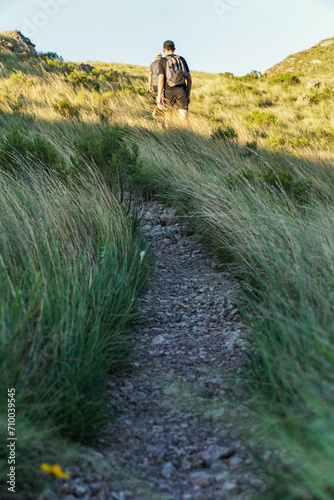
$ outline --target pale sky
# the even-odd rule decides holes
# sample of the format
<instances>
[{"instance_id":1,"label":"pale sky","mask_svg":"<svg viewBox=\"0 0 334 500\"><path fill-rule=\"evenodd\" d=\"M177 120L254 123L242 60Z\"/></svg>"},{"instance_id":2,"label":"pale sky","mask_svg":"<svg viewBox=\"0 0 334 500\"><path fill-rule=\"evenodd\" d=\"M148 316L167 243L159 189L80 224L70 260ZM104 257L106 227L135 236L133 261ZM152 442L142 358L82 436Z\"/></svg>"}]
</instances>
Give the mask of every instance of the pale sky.
<instances>
[{"instance_id":1,"label":"pale sky","mask_svg":"<svg viewBox=\"0 0 334 500\"><path fill-rule=\"evenodd\" d=\"M144 0L0 0L0 32L18 28L35 43L38 51L55 51L67 60L78 61L96 60L137 64L148 66L157 52L161 51L164 40L171 39L176 43L176 52L186 58L191 69L216 73L228 71L240 76L252 70L264 71L293 53L309 48L323 39L334 37L334 0L180 0L173 2Z\"/></svg>"}]
</instances>

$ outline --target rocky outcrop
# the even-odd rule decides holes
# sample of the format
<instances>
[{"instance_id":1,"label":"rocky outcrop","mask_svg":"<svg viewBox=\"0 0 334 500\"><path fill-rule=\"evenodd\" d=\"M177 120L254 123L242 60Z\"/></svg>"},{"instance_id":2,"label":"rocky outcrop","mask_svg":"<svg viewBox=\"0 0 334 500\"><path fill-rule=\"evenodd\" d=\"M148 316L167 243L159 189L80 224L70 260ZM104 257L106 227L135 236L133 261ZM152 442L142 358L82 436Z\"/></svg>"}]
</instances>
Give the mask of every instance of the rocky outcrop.
<instances>
[{"instance_id":1,"label":"rocky outcrop","mask_svg":"<svg viewBox=\"0 0 334 500\"><path fill-rule=\"evenodd\" d=\"M304 95L299 96L296 101L296 105L301 106L308 106L311 102L311 98L306 94L302 94Z\"/></svg>"},{"instance_id":2,"label":"rocky outcrop","mask_svg":"<svg viewBox=\"0 0 334 500\"><path fill-rule=\"evenodd\" d=\"M320 46L323 47L327 47L334 44L334 39L330 39L320 42Z\"/></svg>"},{"instance_id":3,"label":"rocky outcrop","mask_svg":"<svg viewBox=\"0 0 334 500\"><path fill-rule=\"evenodd\" d=\"M307 87L310 88L320 88L322 84L323 83L319 80L314 80L307 82Z\"/></svg>"},{"instance_id":4,"label":"rocky outcrop","mask_svg":"<svg viewBox=\"0 0 334 500\"><path fill-rule=\"evenodd\" d=\"M95 67L90 65L91 64L87 64L83 63L79 65L78 69L82 71L88 72L88 73L92 71L92 70L96 68Z\"/></svg>"},{"instance_id":5,"label":"rocky outcrop","mask_svg":"<svg viewBox=\"0 0 334 500\"><path fill-rule=\"evenodd\" d=\"M19 30L14 30L0 33L0 50L7 52L11 52L20 55L24 57L31 56L38 56L34 45L29 38L25 37Z\"/></svg>"}]
</instances>

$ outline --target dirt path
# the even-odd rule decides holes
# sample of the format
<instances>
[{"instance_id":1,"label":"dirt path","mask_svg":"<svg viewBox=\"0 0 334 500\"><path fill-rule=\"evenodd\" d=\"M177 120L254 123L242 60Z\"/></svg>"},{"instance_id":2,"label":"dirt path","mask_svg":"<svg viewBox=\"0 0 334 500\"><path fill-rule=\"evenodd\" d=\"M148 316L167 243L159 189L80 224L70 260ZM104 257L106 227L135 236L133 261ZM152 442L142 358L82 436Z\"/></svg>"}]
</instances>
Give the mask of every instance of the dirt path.
<instances>
[{"instance_id":1,"label":"dirt path","mask_svg":"<svg viewBox=\"0 0 334 500\"><path fill-rule=\"evenodd\" d=\"M226 295L235 289L235 284L223 271L219 262L185 234L183 226L175 222L172 211L165 210L155 202L146 206L144 230L150 235L157 261L157 269L151 281L150 289L143 298L141 307L144 318L133 333L136 344L132 368L124 378L110 383L113 405L120 417L107 428L111 445L104 454L124 471L122 478L108 482L104 475L103 484L94 478L84 479L79 476L75 479L76 489L70 483L63 488L63 499L90 498L113 500L142 500L147 499L200 500L249 499L251 491L259 491L261 483L252 473L252 462L246 450L231 432L231 412L235 411L228 400L231 383L225 373L237 374L244 357L245 335L241 327L239 311Z\"/></svg>"}]
</instances>

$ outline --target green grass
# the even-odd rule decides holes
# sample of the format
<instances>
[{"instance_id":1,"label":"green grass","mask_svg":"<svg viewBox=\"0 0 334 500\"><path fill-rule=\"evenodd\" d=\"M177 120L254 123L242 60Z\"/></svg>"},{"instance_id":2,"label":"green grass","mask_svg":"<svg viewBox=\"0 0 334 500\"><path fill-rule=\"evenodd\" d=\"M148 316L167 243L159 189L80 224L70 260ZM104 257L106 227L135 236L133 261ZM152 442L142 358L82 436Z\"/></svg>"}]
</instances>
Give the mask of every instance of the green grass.
<instances>
[{"instance_id":1,"label":"green grass","mask_svg":"<svg viewBox=\"0 0 334 500\"><path fill-rule=\"evenodd\" d=\"M221 258L230 262L230 271L242 278L244 302L240 304L251 333L252 348L249 353L249 361L242 375L250 413L254 417L247 431L257 443L276 450L275 460L266 467L267 485L273 484L270 477L277 476L268 498L332 498L334 483L334 476L327 466L334 458L332 438L334 402L333 398L334 354L332 327L334 318L333 301L333 276L334 266L332 248L334 243L333 210L332 206L334 177L331 165L321 164L313 165L305 160L298 160L257 150L257 156L244 156L243 150L204 139L190 133L171 132L166 146L160 143L158 149L153 146L159 138L146 135L141 143L139 132L133 131L152 177L158 183L160 196L178 208L180 214L186 216L198 235L215 250ZM295 182L307 188L307 197L294 197L293 188ZM275 159L276 167L271 169L263 163L270 164Z\"/></svg>"},{"instance_id":2,"label":"green grass","mask_svg":"<svg viewBox=\"0 0 334 500\"><path fill-rule=\"evenodd\" d=\"M136 306L138 296L143 289L148 272L146 245L139 235L135 213L126 214L127 208L120 202L121 194L118 180L111 186L110 181L92 160L77 157L76 166L66 163L49 142L38 135L26 139L16 128L0 140L0 228L0 292L1 296L0 317L1 332L0 373L2 392L0 414L4 423L7 410L7 388L15 387L16 394L18 450L17 489L22 498L35 498L44 483L38 466L43 462L56 461L63 462L64 443L70 441L88 442L99 437L104 423L111 418L107 403L106 382L129 357L131 344L127 341L127 333L137 313ZM112 150L114 163L134 158L126 154L127 148L114 131L108 131L119 145L119 154L116 147ZM3 447L0 457L2 469L7 470L6 451ZM72 158L76 157L76 148L72 145Z\"/></svg>"}]
</instances>

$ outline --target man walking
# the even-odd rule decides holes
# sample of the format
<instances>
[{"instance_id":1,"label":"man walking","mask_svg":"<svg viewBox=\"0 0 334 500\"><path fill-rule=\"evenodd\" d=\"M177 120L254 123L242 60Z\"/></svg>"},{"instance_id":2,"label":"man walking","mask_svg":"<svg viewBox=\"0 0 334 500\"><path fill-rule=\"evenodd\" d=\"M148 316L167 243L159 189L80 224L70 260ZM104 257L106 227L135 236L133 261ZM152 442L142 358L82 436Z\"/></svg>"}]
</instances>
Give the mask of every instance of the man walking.
<instances>
[{"instance_id":1,"label":"man walking","mask_svg":"<svg viewBox=\"0 0 334 500\"><path fill-rule=\"evenodd\" d=\"M163 49L166 57L159 61L159 74L158 83L157 104L159 109L163 108L162 98L164 93L165 119L166 128L169 125L173 109L177 109L183 124L186 126L188 125L188 108L190 100L190 96L192 85L192 81L188 65L184 58L175 54L175 45L173 41L169 40L164 42Z\"/></svg>"},{"instance_id":2,"label":"man walking","mask_svg":"<svg viewBox=\"0 0 334 500\"><path fill-rule=\"evenodd\" d=\"M155 58L155 61L151 63L148 73L149 73L148 78L149 91L152 92L157 93L158 87L158 79L159 65L160 61L162 58L162 54L158 53Z\"/></svg>"}]
</instances>

